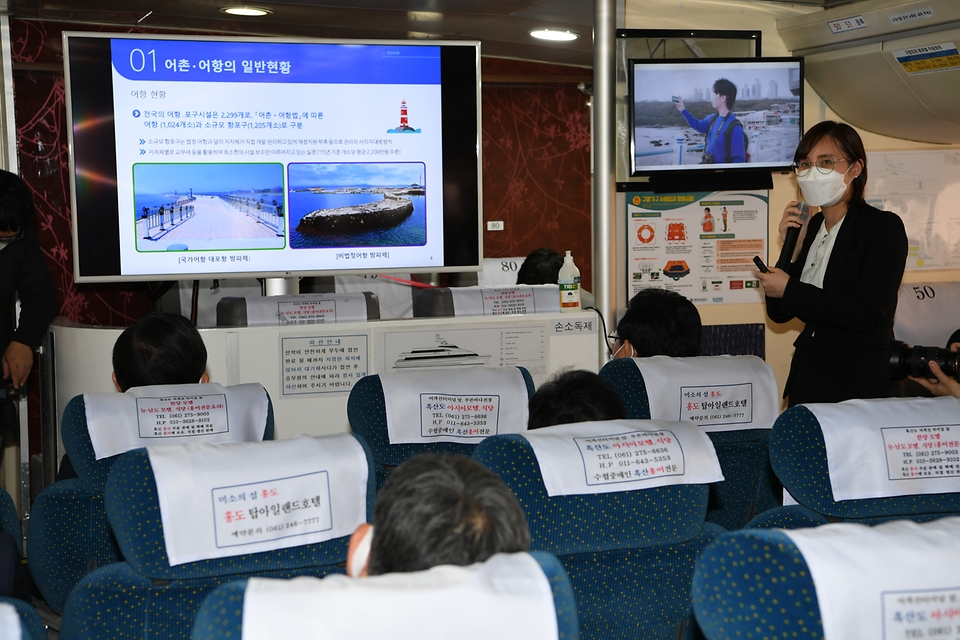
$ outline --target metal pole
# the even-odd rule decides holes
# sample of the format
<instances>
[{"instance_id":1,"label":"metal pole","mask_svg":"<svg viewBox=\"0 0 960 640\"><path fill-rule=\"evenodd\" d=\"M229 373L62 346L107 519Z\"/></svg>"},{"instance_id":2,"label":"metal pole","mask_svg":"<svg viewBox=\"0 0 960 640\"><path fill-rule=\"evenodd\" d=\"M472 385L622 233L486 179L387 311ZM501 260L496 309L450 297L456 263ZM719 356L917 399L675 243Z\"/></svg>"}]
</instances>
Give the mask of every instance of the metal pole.
<instances>
[{"instance_id":1,"label":"metal pole","mask_svg":"<svg viewBox=\"0 0 960 640\"><path fill-rule=\"evenodd\" d=\"M615 0L595 0L594 11L594 98L594 129L592 138L594 147L593 204L593 283L596 296L596 305L607 321L609 331L613 330L616 317L615 262L616 249L615 208L616 187L615 176L615 45L616 11ZM603 366L609 357L604 343L606 337L601 334L598 346L598 366Z\"/></svg>"}]
</instances>

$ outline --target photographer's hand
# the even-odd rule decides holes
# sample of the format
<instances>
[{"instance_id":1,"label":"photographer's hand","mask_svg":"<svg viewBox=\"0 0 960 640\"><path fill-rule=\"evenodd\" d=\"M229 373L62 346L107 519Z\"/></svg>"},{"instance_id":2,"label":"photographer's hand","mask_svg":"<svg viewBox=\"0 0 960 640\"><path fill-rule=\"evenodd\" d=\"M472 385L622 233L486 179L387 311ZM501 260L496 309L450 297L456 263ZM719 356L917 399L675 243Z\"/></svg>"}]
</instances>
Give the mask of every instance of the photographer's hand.
<instances>
[{"instance_id":1,"label":"photographer's hand","mask_svg":"<svg viewBox=\"0 0 960 640\"><path fill-rule=\"evenodd\" d=\"M937 396L952 396L956 398L960 398L960 382L951 378L945 374L935 361L929 361L928 366L932 374L936 377L935 381L924 378L916 378L910 375L910 378Z\"/></svg>"}]
</instances>

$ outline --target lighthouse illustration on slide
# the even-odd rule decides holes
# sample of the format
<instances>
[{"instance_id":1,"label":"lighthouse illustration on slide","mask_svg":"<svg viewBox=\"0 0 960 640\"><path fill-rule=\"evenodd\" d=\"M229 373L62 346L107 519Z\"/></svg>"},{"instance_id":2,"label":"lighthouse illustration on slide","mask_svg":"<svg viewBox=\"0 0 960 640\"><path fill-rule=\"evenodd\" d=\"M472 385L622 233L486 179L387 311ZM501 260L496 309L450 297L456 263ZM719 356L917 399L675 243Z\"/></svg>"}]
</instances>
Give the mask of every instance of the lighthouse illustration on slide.
<instances>
[{"instance_id":1,"label":"lighthouse illustration on slide","mask_svg":"<svg viewBox=\"0 0 960 640\"><path fill-rule=\"evenodd\" d=\"M402 99L400 109L400 123L397 128L387 130L388 133L420 133L421 129L416 129L410 126L408 115L408 109L406 101Z\"/></svg>"}]
</instances>

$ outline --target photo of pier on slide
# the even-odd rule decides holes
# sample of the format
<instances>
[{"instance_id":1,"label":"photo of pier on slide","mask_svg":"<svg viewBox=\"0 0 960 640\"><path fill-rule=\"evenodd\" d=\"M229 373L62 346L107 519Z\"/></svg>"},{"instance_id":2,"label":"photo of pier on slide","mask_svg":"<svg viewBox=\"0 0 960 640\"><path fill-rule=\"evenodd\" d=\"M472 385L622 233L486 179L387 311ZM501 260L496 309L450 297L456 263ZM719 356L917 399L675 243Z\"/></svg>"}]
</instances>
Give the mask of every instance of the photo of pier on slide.
<instances>
[{"instance_id":1,"label":"photo of pier on slide","mask_svg":"<svg viewBox=\"0 0 960 640\"><path fill-rule=\"evenodd\" d=\"M279 163L236 163L161 164L146 163L133 166L137 251L144 252L218 250L280 249L285 247L285 213L283 179L283 165Z\"/></svg>"},{"instance_id":2,"label":"photo of pier on slide","mask_svg":"<svg viewBox=\"0 0 960 640\"><path fill-rule=\"evenodd\" d=\"M296 249L339 247L424 246L426 242L425 164L420 162L402 163L292 163L288 165L288 196L290 211L290 247Z\"/></svg>"}]
</instances>

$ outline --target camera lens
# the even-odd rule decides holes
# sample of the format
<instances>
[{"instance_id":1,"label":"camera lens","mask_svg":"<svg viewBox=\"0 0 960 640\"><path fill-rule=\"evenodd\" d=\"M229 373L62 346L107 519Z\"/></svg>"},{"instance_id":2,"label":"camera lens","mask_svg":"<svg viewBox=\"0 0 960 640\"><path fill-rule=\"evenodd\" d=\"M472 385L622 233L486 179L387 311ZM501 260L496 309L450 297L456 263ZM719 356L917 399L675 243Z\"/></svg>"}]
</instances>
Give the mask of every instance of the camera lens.
<instances>
[{"instance_id":1,"label":"camera lens","mask_svg":"<svg viewBox=\"0 0 960 640\"><path fill-rule=\"evenodd\" d=\"M909 376L927 378L933 377L928 365L931 361L936 362L945 375L960 380L959 374L960 370L958 353L937 347L911 346L895 340L891 345L890 374L892 380L901 380Z\"/></svg>"}]
</instances>

